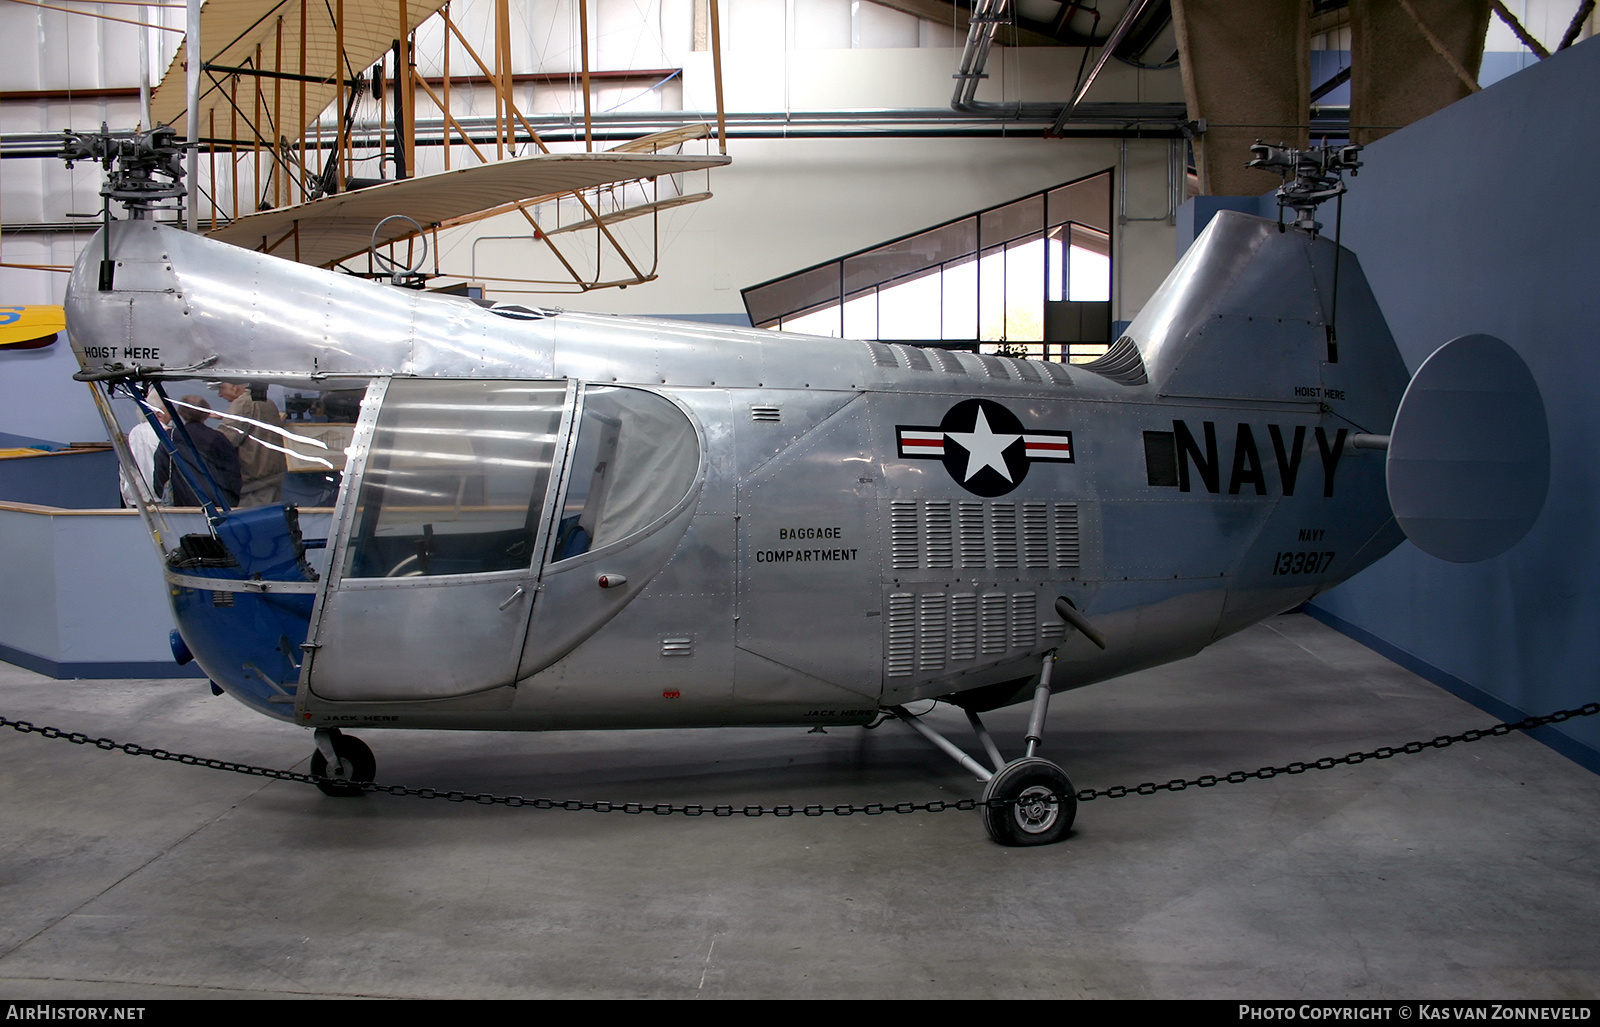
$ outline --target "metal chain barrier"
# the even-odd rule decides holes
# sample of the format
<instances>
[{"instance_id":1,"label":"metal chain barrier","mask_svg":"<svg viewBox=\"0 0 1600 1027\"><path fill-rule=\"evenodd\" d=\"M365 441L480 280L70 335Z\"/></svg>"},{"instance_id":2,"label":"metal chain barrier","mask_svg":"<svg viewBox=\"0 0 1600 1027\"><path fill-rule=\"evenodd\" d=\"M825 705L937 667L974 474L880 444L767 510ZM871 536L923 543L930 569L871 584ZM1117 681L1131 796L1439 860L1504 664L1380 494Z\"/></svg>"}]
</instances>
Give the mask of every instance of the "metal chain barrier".
<instances>
[{"instance_id":1,"label":"metal chain barrier","mask_svg":"<svg viewBox=\"0 0 1600 1027\"><path fill-rule=\"evenodd\" d=\"M0 716L0 726L105 750L246 775L316 785L329 782L366 792L487 805L611 813L700 816L834 816L927 813L974 810L985 804L979 799L935 800L923 803L810 804L802 806L720 805L620 802L601 800L563 800L366 783L342 782L314 775L171 752L87 735ZM1592 702L1578 708L1436 738L1350 754L1226 774L1102 789L1081 789L1074 795L1078 802L1217 786L1296 774L1419 753L1593 715L1600 714L1600 702ZM993 799L988 804L999 808L1016 800Z\"/></svg>"}]
</instances>

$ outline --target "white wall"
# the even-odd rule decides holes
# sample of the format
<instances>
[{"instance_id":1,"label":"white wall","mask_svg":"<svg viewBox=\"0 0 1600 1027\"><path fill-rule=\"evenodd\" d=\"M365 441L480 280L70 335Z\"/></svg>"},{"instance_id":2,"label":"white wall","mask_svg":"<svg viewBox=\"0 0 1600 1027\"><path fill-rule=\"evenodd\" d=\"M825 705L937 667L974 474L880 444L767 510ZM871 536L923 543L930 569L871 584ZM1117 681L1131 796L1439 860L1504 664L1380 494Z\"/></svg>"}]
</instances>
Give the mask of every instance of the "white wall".
<instances>
[{"instance_id":1,"label":"white wall","mask_svg":"<svg viewBox=\"0 0 1600 1027\"><path fill-rule=\"evenodd\" d=\"M1001 139L732 140L728 148L734 164L711 175L712 200L661 214L661 280L624 290L606 289L551 302L575 308L638 314L744 313L739 289L998 203L1119 165L1120 145L1116 140L1063 141L1034 138ZM1115 229L1117 319L1128 320L1138 312L1173 263L1174 229L1163 222L1135 222ZM445 254L446 267L461 261L476 274L500 276L551 269L519 219L502 218L479 226L480 242L462 241ZM1129 142L1129 217L1155 216L1167 212L1167 141L1145 140ZM613 228L634 252L649 253L650 218L640 218ZM609 256L602 268L612 277L622 274L621 262ZM513 287L490 284L490 294L510 298Z\"/></svg>"}]
</instances>

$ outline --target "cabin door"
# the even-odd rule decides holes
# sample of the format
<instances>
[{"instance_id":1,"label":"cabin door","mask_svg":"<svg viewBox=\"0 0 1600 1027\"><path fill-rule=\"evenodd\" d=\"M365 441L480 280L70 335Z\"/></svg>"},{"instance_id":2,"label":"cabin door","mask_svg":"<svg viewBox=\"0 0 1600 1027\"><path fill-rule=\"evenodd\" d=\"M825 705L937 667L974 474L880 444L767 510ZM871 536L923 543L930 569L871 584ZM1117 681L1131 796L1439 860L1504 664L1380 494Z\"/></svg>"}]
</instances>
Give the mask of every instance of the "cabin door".
<instances>
[{"instance_id":1,"label":"cabin door","mask_svg":"<svg viewBox=\"0 0 1600 1027\"><path fill-rule=\"evenodd\" d=\"M556 460L565 452L575 387L562 381L395 379L377 381L369 388L355 435L335 522L327 585L312 619L306 680L315 696L335 701L402 702L450 698L513 684L537 587L538 555L546 549Z\"/></svg>"}]
</instances>

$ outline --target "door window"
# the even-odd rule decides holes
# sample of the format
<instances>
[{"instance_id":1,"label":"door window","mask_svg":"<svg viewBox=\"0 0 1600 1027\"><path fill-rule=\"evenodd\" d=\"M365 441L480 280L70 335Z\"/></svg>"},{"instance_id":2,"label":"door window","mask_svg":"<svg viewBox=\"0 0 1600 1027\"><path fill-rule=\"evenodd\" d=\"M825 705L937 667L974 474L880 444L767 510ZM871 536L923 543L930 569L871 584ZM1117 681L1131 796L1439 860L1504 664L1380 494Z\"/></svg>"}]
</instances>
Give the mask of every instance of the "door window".
<instances>
[{"instance_id":1,"label":"door window","mask_svg":"<svg viewBox=\"0 0 1600 1027\"><path fill-rule=\"evenodd\" d=\"M679 408L660 395L633 388L593 385L585 390L582 416L573 454L566 496L553 550L553 562L573 558L633 534L669 512L690 491L700 466L700 446L694 426Z\"/></svg>"},{"instance_id":2,"label":"door window","mask_svg":"<svg viewBox=\"0 0 1600 1027\"><path fill-rule=\"evenodd\" d=\"M531 564L567 389L563 382L397 379L390 383L377 420L357 502L343 569L344 577L367 578L465 574L521 569Z\"/></svg>"}]
</instances>

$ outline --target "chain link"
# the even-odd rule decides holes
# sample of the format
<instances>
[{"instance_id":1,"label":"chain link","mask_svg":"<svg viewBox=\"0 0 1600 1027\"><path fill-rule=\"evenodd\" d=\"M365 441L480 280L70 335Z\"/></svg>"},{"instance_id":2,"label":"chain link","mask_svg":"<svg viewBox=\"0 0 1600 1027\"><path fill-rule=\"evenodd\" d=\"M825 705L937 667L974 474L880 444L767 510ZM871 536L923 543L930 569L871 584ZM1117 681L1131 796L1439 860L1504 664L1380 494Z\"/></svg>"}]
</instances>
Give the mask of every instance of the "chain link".
<instances>
[{"instance_id":1,"label":"chain link","mask_svg":"<svg viewBox=\"0 0 1600 1027\"><path fill-rule=\"evenodd\" d=\"M836 816L929 813L975 810L986 803L977 799L937 800L921 803L902 801L894 803L779 805L707 805L540 798L465 791L337 781L321 776L171 752L87 735L0 716L0 726L105 750L258 777L316 785L330 783L365 792L486 805L610 813L730 817ZM1600 702L1592 702L1578 708L1422 741L1304 762L1194 778L1076 791L1077 802L1179 791L1192 787L1204 788L1296 774L1419 753L1562 722L1573 718L1600 715ZM1000 808L1017 800L991 799L986 805Z\"/></svg>"}]
</instances>

